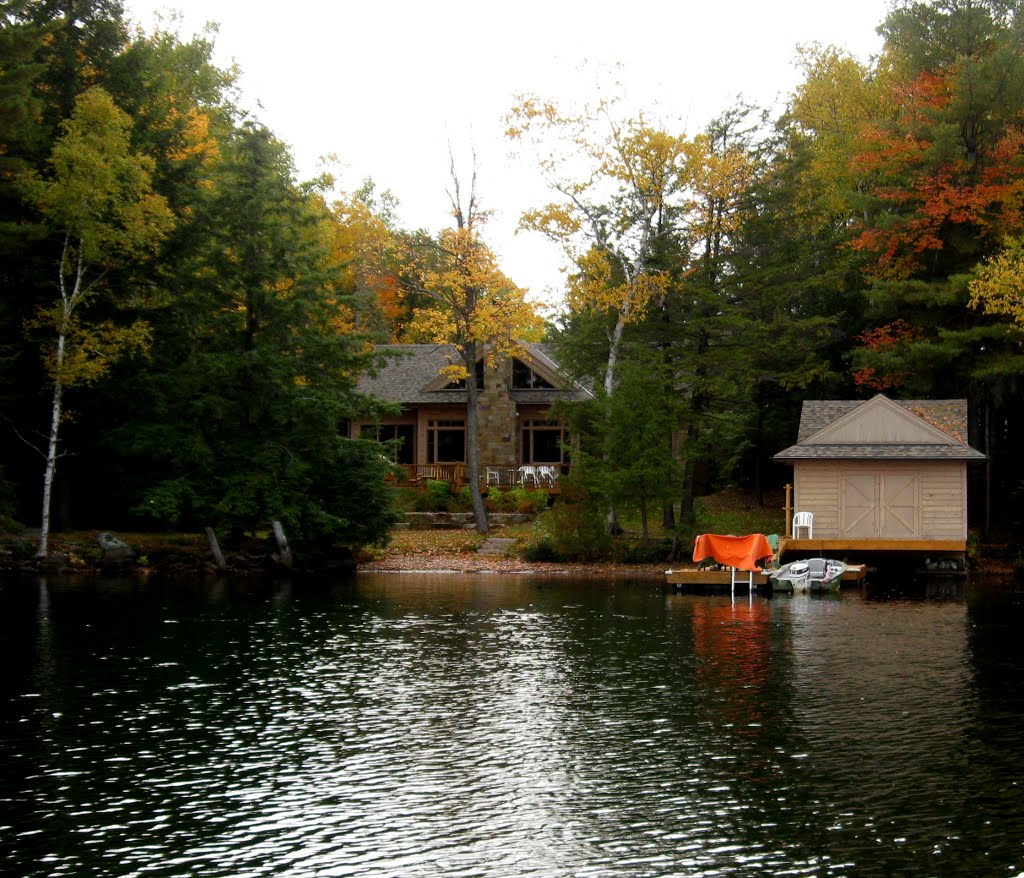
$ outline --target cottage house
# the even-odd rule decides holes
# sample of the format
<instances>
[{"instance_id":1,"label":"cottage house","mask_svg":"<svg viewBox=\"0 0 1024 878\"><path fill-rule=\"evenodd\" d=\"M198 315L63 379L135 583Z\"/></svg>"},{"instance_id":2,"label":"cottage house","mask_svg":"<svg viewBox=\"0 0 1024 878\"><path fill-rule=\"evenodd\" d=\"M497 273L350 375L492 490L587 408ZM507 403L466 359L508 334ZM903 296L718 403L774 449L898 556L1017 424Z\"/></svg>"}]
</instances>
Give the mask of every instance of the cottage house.
<instances>
[{"instance_id":1,"label":"cottage house","mask_svg":"<svg viewBox=\"0 0 1024 878\"><path fill-rule=\"evenodd\" d=\"M389 356L387 364L374 375L365 374L358 384L358 391L401 406L401 414L382 418L380 423L353 423L352 435L375 433L380 440L397 440L396 461L407 469L410 481L426 477L465 481L467 392L464 381L452 382L444 367L460 362L453 347L433 344L398 344L381 346ZM481 359L476 365L481 465L499 485L521 481L523 467L554 467L560 472L567 463L564 426L550 418L550 406L558 400L580 400L591 396L589 391L563 376L547 345L525 343L515 357L495 357L492 365Z\"/></svg>"},{"instance_id":2,"label":"cottage house","mask_svg":"<svg viewBox=\"0 0 1024 878\"><path fill-rule=\"evenodd\" d=\"M967 400L892 400L880 393L868 401L804 401L797 443L775 455L774 459L793 465L794 510L812 513L813 549L824 551L855 549L882 551L944 551L962 553L967 545L967 465L986 457L967 444Z\"/></svg>"}]
</instances>

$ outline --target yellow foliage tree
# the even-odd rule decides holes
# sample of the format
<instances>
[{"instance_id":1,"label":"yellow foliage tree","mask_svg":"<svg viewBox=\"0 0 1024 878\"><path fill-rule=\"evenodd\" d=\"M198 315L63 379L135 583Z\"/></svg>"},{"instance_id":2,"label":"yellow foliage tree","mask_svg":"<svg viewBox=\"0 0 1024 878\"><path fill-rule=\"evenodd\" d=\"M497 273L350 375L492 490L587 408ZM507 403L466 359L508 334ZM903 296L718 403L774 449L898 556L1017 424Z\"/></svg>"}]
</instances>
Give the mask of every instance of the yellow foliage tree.
<instances>
[{"instance_id":1,"label":"yellow foliage tree","mask_svg":"<svg viewBox=\"0 0 1024 878\"><path fill-rule=\"evenodd\" d=\"M39 310L27 323L31 329L44 329L53 341L44 345L44 359L51 385L51 420L44 477L41 529L37 553L40 558L47 554L50 500L55 471L64 392L73 385L95 381L122 355L148 347L149 327L140 322L121 328L110 322L88 323L81 313L109 271L154 248L170 229L174 219L164 199L151 190L152 160L130 152L130 118L118 108L108 93L96 87L77 97L73 114L62 124L62 134L52 150L50 176L28 175L22 182L26 195L43 217L59 245L57 264L58 300Z\"/></svg>"},{"instance_id":2,"label":"yellow foliage tree","mask_svg":"<svg viewBox=\"0 0 1024 878\"><path fill-rule=\"evenodd\" d=\"M477 204L475 171L468 201L464 206L454 162L451 169L453 188L450 197L454 226L443 230L434 241L412 247L404 281L406 289L426 298L433 306L419 310L416 318L418 335L435 343L453 346L459 358L446 366L444 372L453 381L465 379L467 394L467 467L476 528L481 534L489 531L487 516L480 491L479 471L478 390L474 379L477 360L493 361L494 357L519 351L522 341L540 338L543 323L527 296L526 290L513 283L500 269L493 253L481 237L480 228L488 217Z\"/></svg>"},{"instance_id":3,"label":"yellow foliage tree","mask_svg":"<svg viewBox=\"0 0 1024 878\"><path fill-rule=\"evenodd\" d=\"M355 299L354 310L344 309L354 327L363 330L385 330L391 342L401 340L410 317L404 304L398 276L403 258L403 241L391 225L392 196L386 192L381 195L379 205L372 181L367 180L356 192L342 194L331 206L335 222L331 244L333 262L340 267L340 286Z\"/></svg>"},{"instance_id":4,"label":"yellow foliage tree","mask_svg":"<svg viewBox=\"0 0 1024 878\"><path fill-rule=\"evenodd\" d=\"M999 252L977 269L976 276L969 284L970 295L969 306L981 310L986 314L1010 317L1013 321L1015 328L1021 335L1021 343L1024 344L1024 239L1016 237L1007 241Z\"/></svg>"},{"instance_id":5,"label":"yellow foliage tree","mask_svg":"<svg viewBox=\"0 0 1024 878\"><path fill-rule=\"evenodd\" d=\"M507 135L513 142L528 142L535 153L540 172L557 199L541 208L526 212L521 219L521 228L536 231L558 243L575 270L568 283L568 306L576 312L600 311L609 315L609 355L603 383L608 394L614 393L617 382L616 370L624 327L643 318L650 304L666 294L667 278L651 264L656 237L675 201L687 183L686 139L649 126L643 116L622 120L615 115L617 101L605 99L574 114L566 114L553 103L523 95L509 113Z\"/></svg>"},{"instance_id":6,"label":"yellow foliage tree","mask_svg":"<svg viewBox=\"0 0 1024 878\"><path fill-rule=\"evenodd\" d=\"M618 386L620 353L626 327L643 319L653 303L663 300L669 289L669 275L653 263L658 237L674 227L675 215L682 210L692 167L687 158L688 140L648 124L643 115L620 119L617 98L605 98L574 113L565 113L554 104L523 95L508 114L507 136L514 142L529 145L547 187L555 194L555 201L522 215L520 228L539 232L560 245L574 271L568 281L567 302L572 312L605 316L608 346L603 381L605 394L611 399ZM608 510L607 527L611 533L619 530L614 504Z\"/></svg>"},{"instance_id":7,"label":"yellow foliage tree","mask_svg":"<svg viewBox=\"0 0 1024 878\"><path fill-rule=\"evenodd\" d=\"M798 64L805 78L795 91L789 109L789 115L810 149L811 157L808 167L801 179L801 197L807 203L819 206L814 215L819 223L827 222L830 217L849 214L853 209L851 196L865 192L866 174L852 159L863 148L865 128L877 121L882 110L877 75L867 66L835 47L813 44L798 47Z\"/></svg>"},{"instance_id":8,"label":"yellow foliage tree","mask_svg":"<svg viewBox=\"0 0 1024 878\"><path fill-rule=\"evenodd\" d=\"M683 224L696 251L693 255L709 266L717 266L726 242L739 231L743 218L742 206L756 177L756 167L748 150L735 140L727 119L717 129L702 133L686 144L684 151L688 168L689 193L684 205ZM708 269L712 275L717 274L717 267Z\"/></svg>"}]
</instances>

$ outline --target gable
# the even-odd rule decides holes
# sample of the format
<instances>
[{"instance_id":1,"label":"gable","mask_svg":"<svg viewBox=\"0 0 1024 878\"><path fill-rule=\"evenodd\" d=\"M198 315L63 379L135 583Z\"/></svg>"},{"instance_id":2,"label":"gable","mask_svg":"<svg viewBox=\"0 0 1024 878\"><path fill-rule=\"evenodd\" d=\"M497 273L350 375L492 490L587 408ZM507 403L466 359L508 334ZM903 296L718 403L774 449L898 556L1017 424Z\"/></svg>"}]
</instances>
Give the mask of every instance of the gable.
<instances>
[{"instance_id":1,"label":"gable","mask_svg":"<svg viewBox=\"0 0 1024 878\"><path fill-rule=\"evenodd\" d=\"M926 445L937 444L942 445L959 444L958 440L912 411L880 394L857 406L830 424L802 440L802 444L817 445Z\"/></svg>"},{"instance_id":2,"label":"gable","mask_svg":"<svg viewBox=\"0 0 1024 878\"><path fill-rule=\"evenodd\" d=\"M566 382L552 362L546 362L540 357L532 355L529 350L524 350L513 356L512 369L512 386L521 389L529 388L562 390L566 389ZM525 384L516 380L518 374L523 376ZM530 380L526 380L528 372Z\"/></svg>"},{"instance_id":3,"label":"gable","mask_svg":"<svg viewBox=\"0 0 1024 878\"><path fill-rule=\"evenodd\" d=\"M438 368L438 372L421 388L423 392L432 392L446 390L465 390L465 379L457 380L452 378L452 374L448 371L449 367L463 367L462 361L452 354L446 354L442 363ZM482 387L484 380L484 371L487 367L482 356L476 360L476 378L478 387Z\"/></svg>"},{"instance_id":4,"label":"gable","mask_svg":"<svg viewBox=\"0 0 1024 878\"><path fill-rule=\"evenodd\" d=\"M986 456L967 444L967 400L891 400L882 393L865 402L850 400L804 400L797 443L774 455L774 460L794 463L801 460L834 461L850 460L929 461L955 460L969 462L985 460Z\"/></svg>"},{"instance_id":5,"label":"gable","mask_svg":"<svg viewBox=\"0 0 1024 878\"><path fill-rule=\"evenodd\" d=\"M386 361L376 369L362 375L357 386L359 392L390 402L405 405L460 405L466 402L467 390L450 388L450 376L441 373L444 367L452 363L457 355L452 346L431 344L394 344L376 346L387 355ZM548 405L560 400L577 401L593 397L590 390L566 377L546 346L538 343L523 343L517 356L523 363L550 384L553 388L510 389L510 396L518 402Z\"/></svg>"},{"instance_id":6,"label":"gable","mask_svg":"<svg viewBox=\"0 0 1024 878\"><path fill-rule=\"evenodd\" d=\"M553 361L537 354L524 346L512 355L511 372L512 380L510 387L522 390L539 390L562 391L569 389L566 380L559 372ZM454 383L449 373L443 371L433 376L421 389L424 392L464 389L464 384L460 382ZM478 388L483 386L481 379L485 370L497 368L497 362L488 363L485 355L481 354L477 359L476 367ZM445 354L443 366L461 365L461 359L452 351ZM514 380L517 373L530 375L532 379L523 383L518 383Z\"/></svg>"}]
</instances>

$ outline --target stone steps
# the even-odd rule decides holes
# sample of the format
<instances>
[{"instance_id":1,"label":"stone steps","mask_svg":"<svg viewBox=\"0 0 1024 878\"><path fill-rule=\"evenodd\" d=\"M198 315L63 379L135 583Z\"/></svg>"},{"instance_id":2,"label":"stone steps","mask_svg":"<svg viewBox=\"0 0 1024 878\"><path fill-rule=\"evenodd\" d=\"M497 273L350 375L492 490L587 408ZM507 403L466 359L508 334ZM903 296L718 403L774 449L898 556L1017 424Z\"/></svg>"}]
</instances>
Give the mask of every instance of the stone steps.
<instances>
[{"instance_id":1,"label":"stone steps","mask_svg":"<svg viewBox=\"0 0 1024 878\"><path fill-rule=\"evenodd\" d=\"M504 538L490 537L477 549L477 554L486 555L505 555L508 551L515 543L516 539Z\"/></svg>"}]
</instances>

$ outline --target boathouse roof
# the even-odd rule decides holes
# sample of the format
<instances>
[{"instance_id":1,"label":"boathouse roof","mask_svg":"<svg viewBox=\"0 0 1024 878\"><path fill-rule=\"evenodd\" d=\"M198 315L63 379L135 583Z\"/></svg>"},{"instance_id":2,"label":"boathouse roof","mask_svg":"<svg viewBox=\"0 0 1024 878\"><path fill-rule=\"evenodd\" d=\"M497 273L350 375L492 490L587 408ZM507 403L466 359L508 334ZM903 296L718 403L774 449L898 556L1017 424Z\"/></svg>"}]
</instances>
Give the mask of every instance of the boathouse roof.
<instances>
[{"instance_id":1,"label":"boathouse roof","mask_svg":"<svg viewBox=\"0 0 1024 878\"><path fill-rule=\"evenodd\" d=\"M967 444L967 401L963 399L941 400L893 400L882 393L868 400L808 400L803 403L797 443L773 456L778 461L809 460L956 460L971 461L984 460L986 456Z\"/></svg>"}]
</instances>

